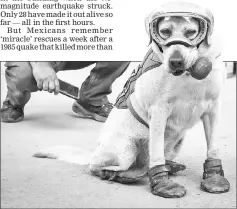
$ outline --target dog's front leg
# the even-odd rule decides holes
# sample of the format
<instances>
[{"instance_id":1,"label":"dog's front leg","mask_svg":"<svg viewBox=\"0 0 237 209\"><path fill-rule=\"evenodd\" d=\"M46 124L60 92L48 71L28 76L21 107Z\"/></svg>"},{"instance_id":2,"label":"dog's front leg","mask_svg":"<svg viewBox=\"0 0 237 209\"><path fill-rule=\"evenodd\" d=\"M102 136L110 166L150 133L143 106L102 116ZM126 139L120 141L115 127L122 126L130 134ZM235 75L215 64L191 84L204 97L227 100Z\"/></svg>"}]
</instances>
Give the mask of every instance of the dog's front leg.
<instances>
[{"instance_id":1,"label":"dog's front leg","mask_svg":"<svg viewBox=\"0 0 237 209\"><path fill-rule=\"evenodd\" d=\"M149 154L149 169L148 174L150 183L151 191L154 195L170 198L175 198L184 196L186 193L186 189L178 184L169 179L168 173L170 168L165 165L164 146L164 135L166 126L166 122L168 117L169 112L169 108L164 105L156 105L149 109Z\"/></svg>"},{"instance_id":2,"label":"dog's front leg","mask_svg":"<svg viewBox=\"0 0 237 209\"><path fill-rule=\"evenodd\" d=\"M224 176L224 171L222 170L222 166L221 161L218 156L219 152L216 144L217 132L217 125L219 116L220 106L220 100L219 98L214 101L214 102L211 110L203 115L202 118L206 138L207 146L207 158L204 164L204 168L203 179L201 183L201 187L206 191L212 193L221 193L229 191L230 185L228 181Z\"/></svg>"}]
</instances>

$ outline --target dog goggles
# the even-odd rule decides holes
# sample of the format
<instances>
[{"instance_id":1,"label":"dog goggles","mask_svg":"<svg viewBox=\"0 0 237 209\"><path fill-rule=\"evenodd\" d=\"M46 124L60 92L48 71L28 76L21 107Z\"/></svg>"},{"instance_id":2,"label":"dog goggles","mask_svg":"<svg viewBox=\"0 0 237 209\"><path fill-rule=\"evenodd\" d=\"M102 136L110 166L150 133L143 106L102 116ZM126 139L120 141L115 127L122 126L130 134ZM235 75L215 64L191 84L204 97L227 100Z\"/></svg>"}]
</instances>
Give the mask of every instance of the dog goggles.
<instances>
[{"instance_id":1,"label":"dog goggles","mask_svg":"<svg viewBox=\"0 0 237 209\"><path fill-rule=\"evenodd\" d=\"M197 5L191 3L185 2L169 2L171 3L164 4L160 9L153 12L151 14L146 20L146 29L147 31L150 36L150 44L153 39L159 46L161 46L168 45L176 42L184 44L184 45L195 46L202 42L205 38L207 38L207 42L209 42L209 38L211 35L213 30L214 20L212 13L208 10L202 8ZM158 29L158 23L162 18L169 17L173 17L171 16L184 17L190 17L194 18L199 21L200 28L199 31L198 35L192 40L191 40L184 38L179 38L175 39L175 38L164 40L160 35Z\"/></svg>"}]
</instances>

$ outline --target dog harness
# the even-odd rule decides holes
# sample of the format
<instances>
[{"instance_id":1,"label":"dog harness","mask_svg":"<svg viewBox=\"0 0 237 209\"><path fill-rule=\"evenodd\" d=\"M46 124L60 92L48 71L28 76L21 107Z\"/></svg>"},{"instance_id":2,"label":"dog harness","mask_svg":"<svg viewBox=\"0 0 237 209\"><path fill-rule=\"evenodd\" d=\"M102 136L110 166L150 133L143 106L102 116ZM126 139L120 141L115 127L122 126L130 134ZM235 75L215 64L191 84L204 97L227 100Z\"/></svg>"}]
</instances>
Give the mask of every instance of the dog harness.
<instances>
[{"instance_id":1,"label":"dog harness","mask_svg":"<svg viewBox=\"0 0 237 209\"><path fill-rule=\"evenodd\" d=\"M128 108L133 116L142 124L146 126L148 129L149 127L149 126L147 122L140 116L134 108L131 102L130 97L127 99L127 104Z\"/></svg>"},{"instance_id":2,"label":"dog harness","mask_svg":"<svg viewBox=\"0 0 237 209\"><path fill-rule=\"evenodd\" d=\"M155 54L151 48L150 49L147 53L143 61L137 68L132 71L131 75L125 84L122 91L117 98L114 106L119 109L129 109L132 115L141 123L147 127L148 127L148 125L142 117L135 110L134 106L136 106L136 104L132 103L130 96L134 96L132 95L135 90L135 85L136 81L140 76L148 71L160 66L162 64L160 60L156 54ZM138 107L135 108L138 109Z\"/></svg>"}]
</instances>

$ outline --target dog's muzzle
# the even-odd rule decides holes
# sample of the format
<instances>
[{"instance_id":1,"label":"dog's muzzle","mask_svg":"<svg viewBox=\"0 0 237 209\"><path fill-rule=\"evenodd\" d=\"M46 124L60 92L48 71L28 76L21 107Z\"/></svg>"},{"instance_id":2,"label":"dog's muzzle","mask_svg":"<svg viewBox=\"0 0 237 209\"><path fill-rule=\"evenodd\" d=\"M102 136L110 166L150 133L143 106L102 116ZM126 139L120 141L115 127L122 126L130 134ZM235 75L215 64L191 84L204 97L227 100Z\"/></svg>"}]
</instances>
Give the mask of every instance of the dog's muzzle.
<instances>
[{"instance_id":1,"label":"dog's muzzle","mask_svg":"<svg viewBox=\"0 0 237 209\"><path fill-rule=\"evenodd\" d=\"M184 61L182 56L180 52L181 51L176 50L171 56L169 60L169 66L171 70L171 72L174 76L178 76L184 73L185 72L184 67Z\"/></svg>"}]
</instances>

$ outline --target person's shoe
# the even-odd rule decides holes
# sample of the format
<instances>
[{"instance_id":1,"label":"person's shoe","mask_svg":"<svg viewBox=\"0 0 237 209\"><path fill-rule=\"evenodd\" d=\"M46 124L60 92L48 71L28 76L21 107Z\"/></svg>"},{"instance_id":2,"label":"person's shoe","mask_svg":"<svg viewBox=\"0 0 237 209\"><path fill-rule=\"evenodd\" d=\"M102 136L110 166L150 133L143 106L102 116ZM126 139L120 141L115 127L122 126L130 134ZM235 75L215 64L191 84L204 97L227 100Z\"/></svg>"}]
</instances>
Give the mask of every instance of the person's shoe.
<instances>
[{"instance_id":1,"label":"person's shoe","mask_svg":"<svg viewBox=\"0 0 237 209\"><path fill-rule=\"evenodd\" d=\"M9 101L5 101L4 103L3 101L3 105L1 109L1 118L2 122L9 123L13 123L22 121L24 117L24 113L23 108L17 107L12 106Z\"/></svg>"},{"instance_id":2,"label":"person's shoe","mask_svg":"<svg viewBox=\"0 0 237 209\"><path fill-rule=\"evenodd\" d=\"M88 104L84 102L79 99L73 103L72 110L80 116L78 117L87 118L93 119L100 122L105 122L108 117L110 113L113 108L113 105L110 103L105 104L102 106L96 106Z\"/></svg>"}]
</instances>

